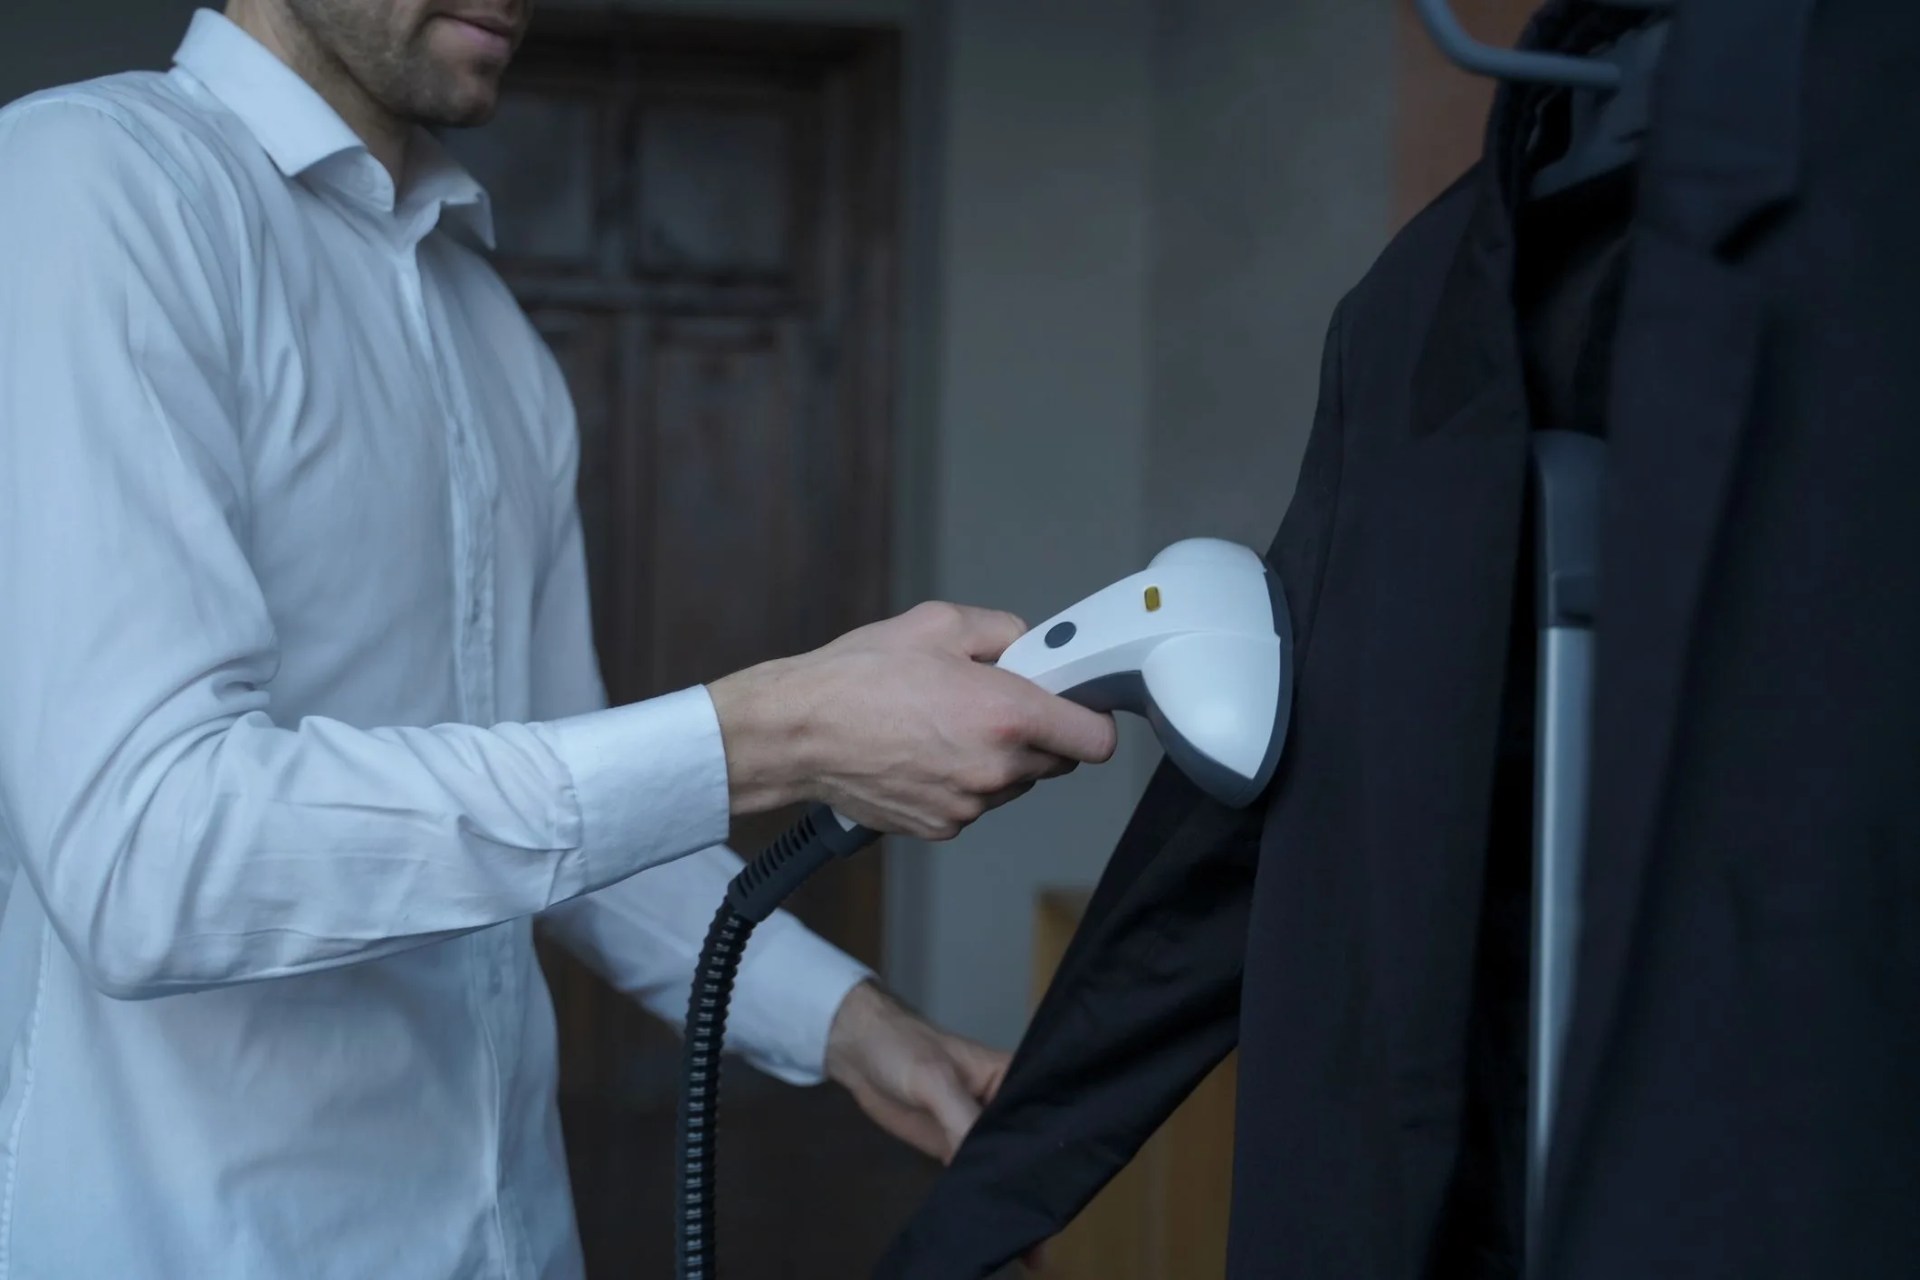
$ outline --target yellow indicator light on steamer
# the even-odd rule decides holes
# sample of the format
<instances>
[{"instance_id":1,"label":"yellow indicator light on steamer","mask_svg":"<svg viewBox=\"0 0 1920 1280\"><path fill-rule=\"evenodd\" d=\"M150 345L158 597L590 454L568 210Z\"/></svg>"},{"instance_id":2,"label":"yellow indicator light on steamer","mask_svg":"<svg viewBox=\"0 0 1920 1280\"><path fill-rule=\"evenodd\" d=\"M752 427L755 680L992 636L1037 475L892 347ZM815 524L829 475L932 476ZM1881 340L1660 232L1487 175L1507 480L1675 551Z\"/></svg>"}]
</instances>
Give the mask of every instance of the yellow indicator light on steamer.
<instances>
[{"instance_id":1,"label":"yellow indicator light on steamer","mask_svg":"<svg viewBox=\"0 0 1920 1280\"><path fill-rule=\"evenodd\" d=\"M1156 586L1150 586L1145 589L1144 598L1145 609L1149 612L1159 611L1162 602L1160 589Z\"/></svg>"}]
</instances>

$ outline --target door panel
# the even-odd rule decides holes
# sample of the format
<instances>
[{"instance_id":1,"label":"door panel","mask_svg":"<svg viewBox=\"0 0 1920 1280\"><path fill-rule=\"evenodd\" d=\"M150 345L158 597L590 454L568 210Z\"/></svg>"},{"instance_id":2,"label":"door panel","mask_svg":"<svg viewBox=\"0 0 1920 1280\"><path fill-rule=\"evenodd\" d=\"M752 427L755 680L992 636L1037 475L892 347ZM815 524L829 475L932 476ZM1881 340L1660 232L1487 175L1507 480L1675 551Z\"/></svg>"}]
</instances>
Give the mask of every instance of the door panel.
<instances>
[{"instance_id":1,"label":"door panel","mask_svg":"<svg viewBox=\"0 0 1920 1280\"><path fill-rule=\"evenodd\" d=\"M643 412L651 422L658 481L649 503L655 545L663 552L655 558L647 638L655 688L683 687L778 656L797 631L792 604L801 578L824 575L797 522L800 440L795 430L798 371L792 366L793 322L706 320L662 322L649 345L649 396Z\"/></svg>"},{"instance_id":2,"label":"door panel","mask_svg":"<svg viewBox=\"0 0 1920 1280\"><path fill-rule=\"evenodd\" d=\"M498 249L507 258L526 264L585 267L591 264L596 250L596 155L601 110L594 97L554 92L525 92L506 95L487 128L459 136L462 157L477 173L488 173Z\"/></svg>"},{"instance_id":3,"label":"door panel","mask_svg":"<svg viewBox=\"0 0 1920 1280\"><path fill-rule=\"evenodd\" d=\"M638 153L640 207L639 268L646 272L714 275L779 275L790 269L793 253L794 176L794 128L780 104L715 105L690 103L652 106L642 111Z\"/></svg>"}]
</instances>

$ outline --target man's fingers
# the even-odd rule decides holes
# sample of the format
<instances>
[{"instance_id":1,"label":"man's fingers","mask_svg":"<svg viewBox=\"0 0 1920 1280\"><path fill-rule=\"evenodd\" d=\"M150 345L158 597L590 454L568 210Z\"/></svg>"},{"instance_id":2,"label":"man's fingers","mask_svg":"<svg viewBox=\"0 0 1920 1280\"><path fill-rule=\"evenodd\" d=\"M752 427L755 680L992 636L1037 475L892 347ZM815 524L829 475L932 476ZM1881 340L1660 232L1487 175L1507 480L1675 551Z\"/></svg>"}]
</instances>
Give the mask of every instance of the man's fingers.
<instances>
[{"instance_id":1,"label":"man's fingers","mask_svg":"<svg viewBox=\"0 0 1920 1280\"><path fill-rule=\"evenodd\" d=\"M1035 782L1030 780L1021 782L985 797L982 802L986 811L995 810L1023 796L1034 787Z\"/></svg>"},{"instance_id":2,"label":"man's fingers","mask_svg":"<svg viewBox=\"0 0 1920 1280\"><path fill-rule=\"evenodd\" d=\"M1061 777L1071 773L1079 767L1077 761L1060 757L1043 755L1039 775L1042 779L1051 779Z\"/></svg>"},{"instance_id":3,"label":"man's fingers","mask_svg":"<svg viewBox=\"0 0 1920 1280\"><path fill-rule=\"evenodd\" d=\"M1093 712L1057 696L1041 693L1031 701L1028 745L1042 752L1073 762L1100 764L1110 759L1117 745L1117 728L1111 714Z\"/></svg>"},{"instance_id":4,"label":"man's fingers","mask_svg":"<svg viewBox=\"0 0 1920 1280\"><path fill-rule=\"evenodd\" d=\"M1078 762L1043 751L1029 748L1018 752L1013 763L1014 774L1021 779L1019 786L1024 788L1036 782L1056 778L1072 772L1078 768ZM1025 792L1021 791L1006 795L1008 799ZM996 796L995 805L1002 802Z\"/></svg>"},{"instance_id":5,"label":"man's fingers","mask_svg":"<svg viewBox=\"0 0 1920 1280\"><path fill-rule=\"evenodd\" d=\"M945 1130L929 1113L917 1111L899 1116L882 1126L895 1137L905 1142L916 1150L944 1165L950 1164L955 1150L949 1143Z\"/></svg>"},{"instance_id":6,"label":"man's fingers","mask_svg":"<svg viewBox=\"0 0 1920 1280\"><path fill-rule=\"evenodd\" d=\"M978 1117L981 1109L980 1102L968 1091L957 1072L937 1071L932 1074L924 1104L940 1126L947 1143L946 1157L950 1160Z\"/></svg>"},{"instance_id":7,"label":"man's fingers","mask_svg":"<svg viewBox=\"0 0 1920 1280\"><path fill-rule=\"evenodd\" d=\"M952 605L953 616L951 620L956 643L966 656L982 662L995 662L1011 644L1025 634L1028 626L1018 617L1006 612L969 606Z\"/></svg>"},{"instance_id":8,"label":"man's fingers","mask_svg":"<svg viewBox=\"0 0 1920 1280\"><path fill-rule=\"evenodd\" d=\"M968 1091L983 1104L990 1102L996 1093L1010 1065L1011 1054L962 1037L947 1035L947 1039L952 1057Z\"/></svg>"}]
</instances>

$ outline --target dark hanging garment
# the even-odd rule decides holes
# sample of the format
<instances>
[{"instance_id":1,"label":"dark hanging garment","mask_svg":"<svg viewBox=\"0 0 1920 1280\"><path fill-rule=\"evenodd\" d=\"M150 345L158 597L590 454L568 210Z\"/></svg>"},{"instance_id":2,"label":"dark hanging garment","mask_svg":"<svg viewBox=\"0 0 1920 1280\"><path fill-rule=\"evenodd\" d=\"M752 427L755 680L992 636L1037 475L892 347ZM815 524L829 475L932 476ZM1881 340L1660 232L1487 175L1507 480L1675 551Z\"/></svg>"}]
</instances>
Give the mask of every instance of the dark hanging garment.
<instances>
[{"instance_id":1,"label":"dark hanging garment","mask_svg":"<svg viewBox=\"0 0 1920 1280\"><path fill-rule=\"evenodd\" d=\"M1657 1277L1920 1277L1920 851L1920 307L1920 5L1859 0L1680 0L1641 174L1616 338L1607 420L1613 483L1603 545L1586 908L1556 1152L1549 1168L1543 1273L1561 1280Z\"/></svg>"},{"instance_id":2,"label":"dark hanging garment","mask_svg":"<svg viewBox=\"0 0 1920 1280\"><path fill-rule=\"evenodd\" d=\"M1482 163L1403 230L1336 312L1325 351L1320 403L1295 495L1269 556L1295 610L1298 682L1292 736L1275 786L1251 813L1221 811L1164 769L1140 805L998 1097L878 1271L882 1278L978 1278L1064 1226L1235 1042L1241 1050L1229 1274L1237 1280L1445 1280L1518 1275L1531 683L1525 479L1529 425L1588 430L1608 439L1584 930L1543 1237L1542 1273L1563 1280L1920 1275L1920 823L1920 155L1920 6L1853 0L1680 0L1660 71L1646 152L1626 185L1571 192L1558 207L1524 198L1530 168L1553 143L1551 94L1503 88ZM1620 11L1566 2L1535 19L1528 45L1575 51L1619 28Z\"/></svg>"}]
</instances>

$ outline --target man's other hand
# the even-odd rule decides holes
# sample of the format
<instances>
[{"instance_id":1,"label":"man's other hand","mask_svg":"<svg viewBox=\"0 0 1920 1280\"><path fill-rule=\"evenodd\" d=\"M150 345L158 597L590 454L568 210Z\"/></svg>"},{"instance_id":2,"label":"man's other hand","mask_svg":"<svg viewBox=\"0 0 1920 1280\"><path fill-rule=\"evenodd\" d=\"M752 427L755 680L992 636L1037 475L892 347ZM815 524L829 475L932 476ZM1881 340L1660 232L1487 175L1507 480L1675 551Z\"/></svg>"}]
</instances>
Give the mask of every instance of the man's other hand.
<instances>
[{"instance_id":1,"label":"man's other hand","mask_svg":"<svg viewBox=\"0 0 1920 1280\"><path fill-rule=\"evenodd\" d=\"M981 1111L999 1087L1011 1059L1008 1054L935 1028L872 982L857 985L842 1003L830 1031L826 1065L828 1076L849 1091L867 1115L889 1133L944 1163L949 1162Z\"/></svg>"}]
</instances>

